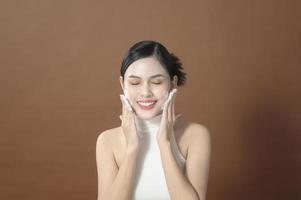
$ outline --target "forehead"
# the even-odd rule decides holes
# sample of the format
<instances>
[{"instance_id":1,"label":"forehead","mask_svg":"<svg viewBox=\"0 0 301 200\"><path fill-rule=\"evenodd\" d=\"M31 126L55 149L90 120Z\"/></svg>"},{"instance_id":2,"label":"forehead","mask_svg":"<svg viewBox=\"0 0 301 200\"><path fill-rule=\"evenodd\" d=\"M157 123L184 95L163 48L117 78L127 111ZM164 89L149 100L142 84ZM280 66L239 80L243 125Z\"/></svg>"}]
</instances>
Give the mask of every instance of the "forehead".
<instances>
[{"instance_id":1,"label":"forehead","mask_svg":"<svg viewBox=\"0 0 301 200\"><path fill-rule=\"evenodd\" d=\"M146 57L148 58L144 58L137 60L130 65L126 71L125 76L126 77L133 75L141 77L146 79L154 75L159 74L163 74L164 76L168 76L168 74L165 69L159 61L154 57Z\"/></svg>"}]
</instances>

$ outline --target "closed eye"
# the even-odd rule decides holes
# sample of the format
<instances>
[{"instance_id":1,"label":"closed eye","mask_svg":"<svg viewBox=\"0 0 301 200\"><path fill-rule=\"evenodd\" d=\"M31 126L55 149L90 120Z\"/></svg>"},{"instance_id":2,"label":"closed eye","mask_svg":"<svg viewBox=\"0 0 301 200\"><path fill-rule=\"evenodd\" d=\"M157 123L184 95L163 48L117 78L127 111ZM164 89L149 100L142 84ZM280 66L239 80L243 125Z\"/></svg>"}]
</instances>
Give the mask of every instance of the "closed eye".
<instances>
[{"instance_id":1,"label":"closed eye","mask_svg":"<svg viewBox=\"0 0 301 200\"><path fill-rule=\"evenodd\" d=\"M153 82L153 84L161 84L163 82Z\"/></svg>"}]
</instances>

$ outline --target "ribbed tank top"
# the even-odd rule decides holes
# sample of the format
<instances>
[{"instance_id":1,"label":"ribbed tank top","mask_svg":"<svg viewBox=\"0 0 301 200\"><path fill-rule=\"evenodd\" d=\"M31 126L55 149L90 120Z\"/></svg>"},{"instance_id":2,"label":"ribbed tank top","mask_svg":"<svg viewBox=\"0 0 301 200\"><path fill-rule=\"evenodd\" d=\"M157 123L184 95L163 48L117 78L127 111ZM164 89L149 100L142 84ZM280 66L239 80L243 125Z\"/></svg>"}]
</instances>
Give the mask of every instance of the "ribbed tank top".
<instances>
[{"instance_id":1,"label":"ribbed tank top","mask_svg":"<svg viewBox=\"0 0 301 200\"><path fill-rule=\"evenodd\" d=\"M170 198L166 182L164 171L159 148L156 137L157 132L159 128L162 117L162 114L161 114L151 119L146 120L135 116L136 126L137 131L141 139L142 144L137 161L136 175L135 175L133 199L136 200L169 200ZM172 152L180 169L183 171L185 166L185 159L180 152L175 139L174 135L173 133L170 140L171 148Z\"/></svg>"}]
</instances>

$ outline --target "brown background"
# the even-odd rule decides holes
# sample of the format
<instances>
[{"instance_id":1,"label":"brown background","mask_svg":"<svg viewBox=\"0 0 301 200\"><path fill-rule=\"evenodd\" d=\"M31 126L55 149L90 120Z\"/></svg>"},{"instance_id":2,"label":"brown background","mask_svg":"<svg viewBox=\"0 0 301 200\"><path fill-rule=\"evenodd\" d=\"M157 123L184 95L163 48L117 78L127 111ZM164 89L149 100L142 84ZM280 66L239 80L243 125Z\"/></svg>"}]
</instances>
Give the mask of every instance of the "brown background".
<instances>
[{"instance_id":1,"label":"brown background","mask_svg":"<svg viewBox=\"0 0 301 200\"><path fill-rule=\"evenodd\" d=\"M204 124L212 133L212 154L207 196L209 200L301 199L301 177L301 88L300 84L301 64L301 45L300 1L251 0L247 1L230 0L148 1L41 1L37 0L17 1L9 0L0 2L0 72L1 104L0 121L1 130L0 147L0 199L9 200L96 199L97 189L97 180L95 154L95 147L97 135L106 129L119 126L120 102L118 95L121 91L118 79L121 60L126 50L135 42L145 39L159 40L182 59L188 80L187 85L179 90L176 110L184 114L188 120Z\"/></svg>"}]
</instances>

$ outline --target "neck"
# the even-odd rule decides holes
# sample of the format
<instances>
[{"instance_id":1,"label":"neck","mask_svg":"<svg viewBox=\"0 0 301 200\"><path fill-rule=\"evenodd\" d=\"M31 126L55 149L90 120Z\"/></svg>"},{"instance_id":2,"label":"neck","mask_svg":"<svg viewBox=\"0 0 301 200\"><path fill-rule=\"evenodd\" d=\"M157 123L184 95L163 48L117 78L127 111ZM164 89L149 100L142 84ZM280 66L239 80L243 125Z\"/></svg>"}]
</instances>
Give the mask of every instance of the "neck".
<instances>
[{"instance_id":1,"label":"neck","mask_svg":"<svg viewBox=\"0 0 301 200\"><path fill-rule=\"evenodd\" d=\"M158 130L162 117L162 113L150 119L143 119L137 116L136 117L136 127L138 131L143 132L152 132Z\"/></svg>"}]
</instances>

